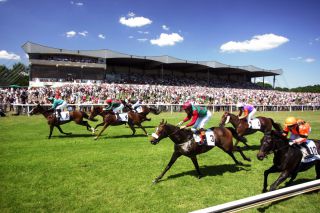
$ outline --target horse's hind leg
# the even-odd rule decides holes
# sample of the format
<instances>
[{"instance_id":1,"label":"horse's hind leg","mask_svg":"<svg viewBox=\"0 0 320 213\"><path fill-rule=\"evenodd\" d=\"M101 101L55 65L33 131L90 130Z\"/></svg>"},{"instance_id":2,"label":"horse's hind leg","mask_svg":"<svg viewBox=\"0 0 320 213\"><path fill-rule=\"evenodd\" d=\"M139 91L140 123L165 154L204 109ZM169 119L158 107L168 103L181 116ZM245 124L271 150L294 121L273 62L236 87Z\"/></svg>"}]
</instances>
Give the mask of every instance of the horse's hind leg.
<instances>
[{"instance_id":1,"label":"horse's hind leg","mask_svg":"<svg viewBox=\"0 0 320 213\"><path fill-rule=\"evenodd\" d=\"M247 161L251 161L251 159L245 156L243 152L239 146L235 146L235 150L239 152L243 158L243 159Z\"/></svg>"},{"instance_id":2,"label":"horse's hind leg","mask_svg":"<svg viewBox=\"0 0 320 213\"><path fill-rule=\"evenodd\" d=\"M230 157L231 155L231 157L237 165L243 165L243 163L237 160L234 155L232 151L225 151Z\"/></svg>"},{"instance_id":3,"label":"horse's hind leg","mask_svg":"<svg viewBox=\"0 0 320 213\"><path fill-rule=\"evenodd\" d=\"M136 129L135 131L134 124L130 123L128 123L129 126L132 131L132 135L135 135Z\"/></svg>"},{"instance_id":4,"label":"horse's hind leg","mask_svg":"<svg viewBox=\"0 0 320 213\"><path fill-rule=\"evenodd\" d=\"M92 132L93 134L95 129L90 126L88 122L89 121L82 121L84 120L80 121L82 122L76 123L80 125L86 126L87 130Z\"/></svg>"},{"instance_id":5,"label":"horse's hind leg","mask_svg":"<svg viewBox=\"0 0 320 213\"><path fill-rule=\"evenodd\" d=\"M60 125L56 125L57 129L58 127L59 132L63 134L70 135L73 133L69 132L71 133L67 133L63 132L62 127L61 129Z\"/></svg>"},{"instance_id":6,"label":"horse's hind leg","mask_svg":"<svg viewBox=\"0 0 320 213\"><path fill-rule=\"evenodd\" d=\"M137 126L139 127L144 131L145 135L149 135L148 134L144 127L140 124Z\"/></svg>"},{"instance_id":7,"label":"horse's hind leg","mask_svg":"<svg viewBox=\"0 0 320 213\"><path fill-rule=\"evenodd\" d=\"M285 179L287 179L289 175L289 172L287 171L283 171L278 178L270 187L270 191L272 191L276 189L278 185L279 186Z\"/></svg>"},{"instance_id":8,"label":"horse's hind leg","mask_svg":"<svg viewBox=\"0 0 320 213\"><path fill-rule=\"evenodd\" d=\"M320 161L317 161L315 165L316 175L316 179L320 179Z\"/></svg>"}]
</instances>

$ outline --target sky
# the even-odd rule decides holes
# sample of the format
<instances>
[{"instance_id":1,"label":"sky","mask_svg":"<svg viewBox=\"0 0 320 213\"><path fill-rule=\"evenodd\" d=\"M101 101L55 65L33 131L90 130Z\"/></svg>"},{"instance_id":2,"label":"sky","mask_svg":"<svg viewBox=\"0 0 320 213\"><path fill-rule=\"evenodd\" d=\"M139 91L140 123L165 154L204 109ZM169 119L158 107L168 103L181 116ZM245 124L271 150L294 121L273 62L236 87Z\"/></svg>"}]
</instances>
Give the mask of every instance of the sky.
<instances>
[{"instance_id":1,"label":"sky","mask_svg":"<svg viewBox=\"0 0 320 213\"><path fill-rule=\"evenodd\" d=\"M242 66L251 65L265 69L282 69L284 74L276 77L276 86L292 88L302 86L320 84L320 0L156 0L18 0L0 0L0 63L9 67L18 62L28 64L28 59L21 46L28 41L51 47L73 50L88 50L107 49L136 56L152 56L167 55L181 59L195 61L215 61L234 66ZM264 81L272 84L272 77L267 77Z\"/></svg>"}]
</instances>

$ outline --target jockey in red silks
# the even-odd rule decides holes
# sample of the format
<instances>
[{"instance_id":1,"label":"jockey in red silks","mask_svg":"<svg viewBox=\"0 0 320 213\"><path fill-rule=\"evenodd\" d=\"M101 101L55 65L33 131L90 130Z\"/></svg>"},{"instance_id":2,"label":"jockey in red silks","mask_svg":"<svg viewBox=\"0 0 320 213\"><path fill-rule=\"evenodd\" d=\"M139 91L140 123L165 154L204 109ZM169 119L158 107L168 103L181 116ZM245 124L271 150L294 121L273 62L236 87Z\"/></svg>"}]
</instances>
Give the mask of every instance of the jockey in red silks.
<instances>
[{"instance_id":1,"label":"jockey in red silks","mask_svg":"<svg viewBox=\"0 0 320 213\"><path fill-rule=\"evenodd\" d=\"M192 118L192 119L187 125L179 127L181 128L179 129L183 129L187 127L194 126L190 129L194 132L198 131L196 130L198 129L202 130L207 122L208 122L212 115L211 113L206 107L202 106L195 106L189 102L185 102L182 107L185 111L187 114L187 116L183 121L179 122L178 126L189 120Z\"/></svg>"}]
</instances>

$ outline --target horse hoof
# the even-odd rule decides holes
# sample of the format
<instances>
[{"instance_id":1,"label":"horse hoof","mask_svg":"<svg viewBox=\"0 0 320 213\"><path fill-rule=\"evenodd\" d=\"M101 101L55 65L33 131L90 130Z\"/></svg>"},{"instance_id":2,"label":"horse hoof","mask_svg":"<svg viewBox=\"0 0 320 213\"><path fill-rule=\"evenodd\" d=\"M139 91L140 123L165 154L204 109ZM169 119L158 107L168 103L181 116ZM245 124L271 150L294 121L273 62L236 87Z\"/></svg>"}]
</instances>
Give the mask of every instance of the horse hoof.
<instances>
[{"instance_id":1,"label":"horse hoof","mask_svg":"<svg viewBox=\"0 0 320 213\"><path fill-rule=\"evenodd\" d=\"M157 184L158 182L158 180L156 179L152 181L153 184Z\"/></svg>"},{"instance_id":2,"label":"horse hoof","mask_svg":"<svg viewBox=\"0 0 320 213\"><path fill-rule=\"evenodd\" d=\"M242 162L238 162L237 165L242 165L240 166L244 165Z\"/></svg>"},{"instance_id":3,"label":"horse hoof","mask_svg":"<svg viewBox=\"0 0 320 213\"><path fill-rule=\"evenodd\" d=\"M250 162L251 162L251 159L249 158L245 159Z\"/></svg>"},{"instance_id":4,"label":"horse hoof","mask_svg":"<svg viewBox=\"0 0 320 213\"><path fill-rule=\"evenodd\" d=\"M98 139L97 135L95 138L94 136L94 140L97 140Z\"/></svg>"}]
</instances>

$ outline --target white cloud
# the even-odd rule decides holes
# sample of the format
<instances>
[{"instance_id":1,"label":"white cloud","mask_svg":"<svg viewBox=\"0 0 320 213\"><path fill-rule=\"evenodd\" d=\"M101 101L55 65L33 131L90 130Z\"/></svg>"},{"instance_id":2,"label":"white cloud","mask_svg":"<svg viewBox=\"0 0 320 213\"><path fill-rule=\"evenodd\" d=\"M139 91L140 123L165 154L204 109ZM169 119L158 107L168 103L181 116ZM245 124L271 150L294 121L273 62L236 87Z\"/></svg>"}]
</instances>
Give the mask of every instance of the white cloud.
<instances>
[{"instance_id":1,"label":"white cloud","mask_svg":"<svg viewBox=\"0 0 320 213\"><path fill-rule=\"evenodd\" d=\"M162 25L162 29L168 31L169 29L169 27L165 25Z\"/></svg>"},{"instance_id":2,"label":"white cloud","mask_svg":"<svg viewBox=\"0 0 320 213\"><path fill-rule=\"evenodd\" d=\"M147 31L138 31L138 33L143 34L149 34L149 32Z\"/></svg>"},{"instance_id":3,"label":"white cloud","mask_svg":"<svg viewBox=\"0 0 320 213\"><path fill-rule=\"evenodd\" d=\"M67 33L66 31L66 35L65 33L66 37L68 37L70 38L76 36L76 32L74 31L68 31Z\"/></svg>"},{"instance_id":4,"label":"white cloud","mask_svg":"<svg viewBox=\"0 0 320 213\"><path fill-rule=\"evenodd\" d=\"M310 63L315 62L315 59L313 58L307 58L303 60L305 61L303 62Z\"/></svg>"},{"instance_id":5,"label":"white cloud","mask_svg":"<svg viewBox=\"0 0 320 213\"><path fill-rule=\"evenodd\" d=\"M79 6L83 6L85 4L81 2L75 2L71 1L69 2L73 5Z\"/></svg>"},{"instance_id":6,"label":"white cloud","mask_svg":"<svg viewBox=\"0 0 320 213\"><path fill-rule=\"evenodd\" d=\"M135 15L135 13L131 12L130 11L127 15L130 17L134 17Z\"/></svg>"},{"instance_id":7,"label":"white cloud","mask_svg":"<svg viewBox=\"0 0 320 213\"><path fill-rule=\"evenodd\" d=\"M88 33L88 31L81 31L83 32L78 32L78 34L84 37L86 37Z\"/></svg>"},{"instance_id":8,"label":"white cloud","mask_svg":"<svg viewBox=\"0 0 320 213\"><path fill-rule=\"evenodd\" d=\"M4 59L15 60L20 60L20 56L16 54L7 52L6 50L0 50L0 59Z\"/></svg>"},{"instance_id":9,"label":"white cloud","mask_svg":"<svg viewBox=\"0 0 320 213\"><path fill-rule=\"evenodd\" d=\"M99 34L98 37L102 39L105 39L106 38L105 35L101 34Z\"/></svg>"},{"instance_id":10,"label":"white cloud","mask_svg":"<svg viewBox=\"0 0 320 213\"><path fill-rule=\"evenodd\" d=\"M144 42L148 40L147 38L141 38L137 39L139 42Z\"/></svg>"},{"instance_id":11,"label":"white cloud","mask_svg":"<svg viewBox=\"0 0 320 213\"><path fill-rule=\"evenodd\" d=\"M153 22L149 19L144 17L132 17L128 18L124 17L121 17L119 20L120 23L129 27L141 27L152 23Z\"/></svg>"},{"instance_id":12,"label":"white cloud","mask_svg":"<svg viewBox=\"0 0 320 213\"><path fill-rule=\"evenodd\" d=\"M310 63L317 61L316 60L315 58L308 57L310 58L304 58L300 56L291 58L289 59L291 60L303 62Z\"/></svg>"},{"instance_id":13,"label":"white cloud","mask_svg":"<svg viewBox=\"0 0 320 213\"><path fill-rule=\"evenodd\" d=\"M181 42L185 39L178 34L176 33L169 34L163 33L161 33L159 38L158 39L154 39L150 40L150 43L154 45L163 46L172 46L176 44L177 42Z\"/></svg>"},{"instance_id":14,"label":"white cloud","mask_svg":"<svg viewBox=\"0 0 320 213\"><path fill-rule=\"evenodd\" d=\"M133 36L129 36L130 37L127 37L131 39L135 37Z\"/></svg>"},{"instance_id":15,"label":"white cloud","mask_svg":"<svg viewBox=\"0 0 320 213\"><path fill-rule=\"evenodd\" d=\"M251 40L239 41L230 41L226 43L222 44L220 48L221 52L241 52L256 51L260 51L272 49L277 47L289 41L289 39L282 36L280 36L273 34L266 34L262 35L256 35L251 38Z\"/></svg>"},{"instance_id":16,"label":"white cloud","mask_svg":"<svg viewBox=\"0 0 320 213\"><path fill-rule=\"evenodd\" d=\"M6 2L8 0L0 0L0 2Z\"/></svg>"}]
</instances>

